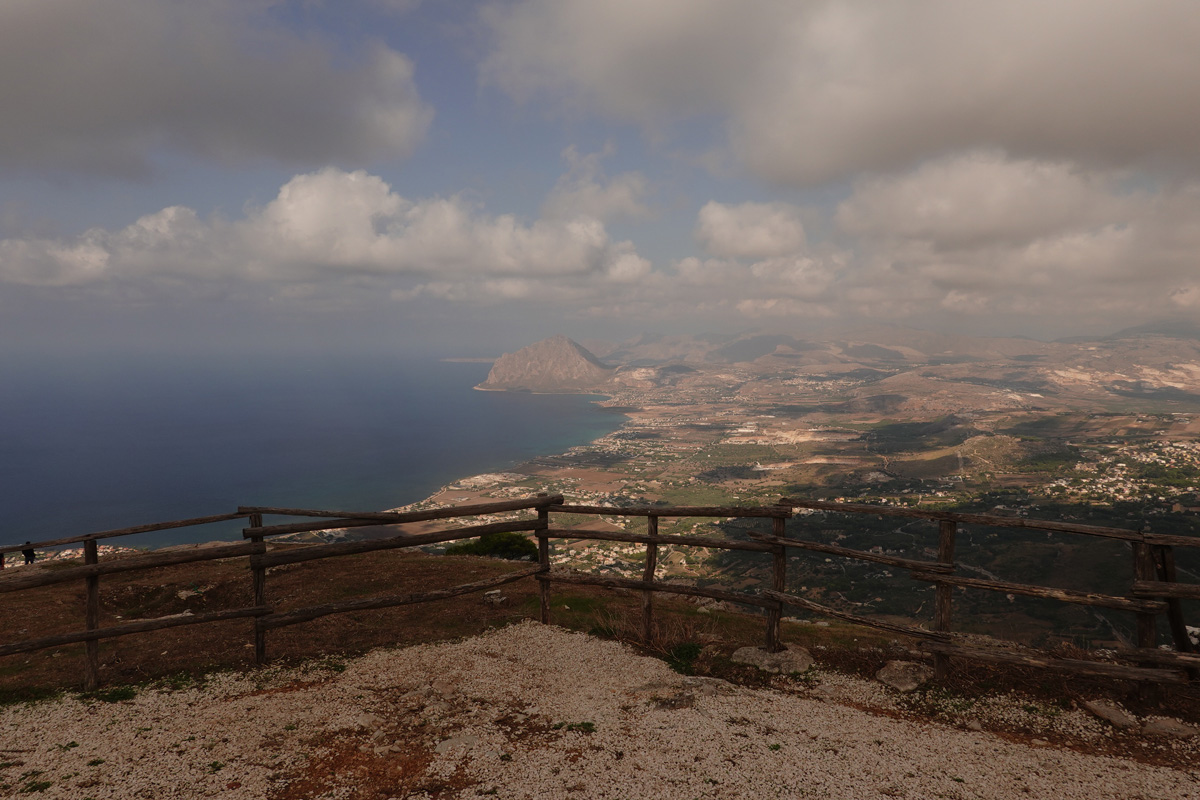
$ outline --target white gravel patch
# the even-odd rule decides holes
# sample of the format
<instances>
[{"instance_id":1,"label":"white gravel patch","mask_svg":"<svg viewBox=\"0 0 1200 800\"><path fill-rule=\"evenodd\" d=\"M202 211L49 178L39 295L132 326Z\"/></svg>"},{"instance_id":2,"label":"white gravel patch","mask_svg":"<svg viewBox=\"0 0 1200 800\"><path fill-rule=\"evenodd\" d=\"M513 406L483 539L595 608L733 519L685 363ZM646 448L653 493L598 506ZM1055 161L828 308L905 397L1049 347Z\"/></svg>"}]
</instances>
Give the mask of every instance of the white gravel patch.
<instances>
[{"instance_id":1,"label":"white gravel patch","mask_svg":"<svg viewBox=\"0 0 1200 800\"><path fill-rule=\"evenodd\" d=\"M867 686L878 707L895 707L895 696L862 681L818 673L816 688L803 694L742 688L711 679L685 678L619 644L531 622L464 641L372 653L340 665L332 662L213 676L202 689L142 690L133 700L111 703L70 698L0 708L0 795L63 798L273 797L288 793L304 797L701 798L785 797L882 798L1200 798L1200 769L1182 770L1004 740L996 735L934 723L915 723L863 711L840 703ZM1081 716L1078 725L1100 725Z\"/></svg>"}]
</instances>

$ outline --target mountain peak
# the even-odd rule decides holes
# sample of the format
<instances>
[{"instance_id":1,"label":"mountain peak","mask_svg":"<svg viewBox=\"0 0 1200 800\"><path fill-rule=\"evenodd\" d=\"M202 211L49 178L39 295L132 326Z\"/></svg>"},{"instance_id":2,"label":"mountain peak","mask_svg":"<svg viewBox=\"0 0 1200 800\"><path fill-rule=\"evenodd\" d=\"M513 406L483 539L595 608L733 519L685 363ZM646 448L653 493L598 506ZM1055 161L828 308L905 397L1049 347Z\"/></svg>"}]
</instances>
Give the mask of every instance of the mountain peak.
<instances>
[{"instance_id":1,"label":"mountain peak","mask_svg":"<svg viewBox=\"0 0 1200 800\"><path fill-rule=\"evenodd\" d=\"M543 392L575 392L595 388L607 382L616 370L607 366L583 346L563 335L559 334L528 346L514 353L502 355L494 364L486 380L477 389Z\"/></svg>"}]
</instances>

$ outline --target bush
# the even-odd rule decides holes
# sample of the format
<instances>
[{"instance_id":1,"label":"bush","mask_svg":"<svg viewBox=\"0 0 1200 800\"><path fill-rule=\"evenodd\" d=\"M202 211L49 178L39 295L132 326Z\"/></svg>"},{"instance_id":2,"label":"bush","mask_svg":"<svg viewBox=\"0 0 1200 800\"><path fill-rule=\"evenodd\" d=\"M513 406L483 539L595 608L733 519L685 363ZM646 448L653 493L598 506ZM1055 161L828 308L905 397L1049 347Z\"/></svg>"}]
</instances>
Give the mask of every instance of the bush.
<instances>
[{"instance_id":1,"label":"bush","mask_svg":"<svg viewBox=\"0 0 1200 800\"><path fill-rule=\"evenodd\" d=\"M696 642L684 642L674 646L668 651L666 660L669 667L680 674L689 675L694 674L696 660L703 649L702 645Z\"/></svg>"},{"instance_id":2,"label":"bush","mask_svg":"<svg viewBox=\"0 0 1200 800\"><path fill-rule=\"evenodd\" d=\"M447 548L445 555L473 555L514 560L536 560L538 554L537 545L524 535L516 532L500 532L502 533L486 534L475 540L459 543Z\"/></svg>"}]
</instances>

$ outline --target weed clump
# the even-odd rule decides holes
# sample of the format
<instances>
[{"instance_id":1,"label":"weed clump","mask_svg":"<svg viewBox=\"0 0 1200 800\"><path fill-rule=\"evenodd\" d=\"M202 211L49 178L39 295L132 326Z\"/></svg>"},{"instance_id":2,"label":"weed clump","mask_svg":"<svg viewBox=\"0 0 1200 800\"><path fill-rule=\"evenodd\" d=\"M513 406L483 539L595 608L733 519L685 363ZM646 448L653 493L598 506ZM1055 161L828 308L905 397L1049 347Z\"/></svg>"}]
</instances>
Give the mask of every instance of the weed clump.
<instances>
[{"instance_id":1,"label":"weed clump","mask_svg":"<svg viewBox=\"0 0 1200 800\"><path fill-rule=\"evenodd\" d=\"M689 675L694 674L696 660L704 647L698 642L684 642L674 646L668 650L666 660L669 667L680 674Z\"/></svg>"},{"instance_id":2,"label":"weed clump","mask_svg":"<svg viewBox=\"0 0 1200 800\"><path fill-rule=\"evenodd\" d=\"M80 696L85 699L111 703L126 701L134 699L137 694L137 687L128 685L124 686L118 686L84 693Z\"/></svg>"}]
</instances>

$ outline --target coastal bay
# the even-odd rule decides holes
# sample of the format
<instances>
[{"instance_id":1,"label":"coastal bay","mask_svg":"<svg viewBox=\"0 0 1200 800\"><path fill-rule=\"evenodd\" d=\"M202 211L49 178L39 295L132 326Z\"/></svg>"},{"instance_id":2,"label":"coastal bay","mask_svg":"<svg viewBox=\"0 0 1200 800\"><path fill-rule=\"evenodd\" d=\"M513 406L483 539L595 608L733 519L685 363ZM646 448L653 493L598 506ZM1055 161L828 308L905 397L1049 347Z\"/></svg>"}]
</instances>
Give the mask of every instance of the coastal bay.
<instances>
[{"instance_id":1,"label":"coastal bay","mask_svg":"<svg viewBox=\"0 0 1200 800\"><path fill-rule=\"evenodd\" d=\"M516 394L471 391L487 374L487 362L445 362L434 359L327 358L246 359L240 361L135 359L101 365L81 360L5 364L6 380L0 388L0 485L4 485L2 545L41 540L153 522L224 513L246 504L379 510L418 501L463 476L510 468L531 458L560 453L617 429L624 417L598 407L593 396ZM239 522L129 537L121 542L144 548L240 537Z\"/></svg>"}]
</instances>

